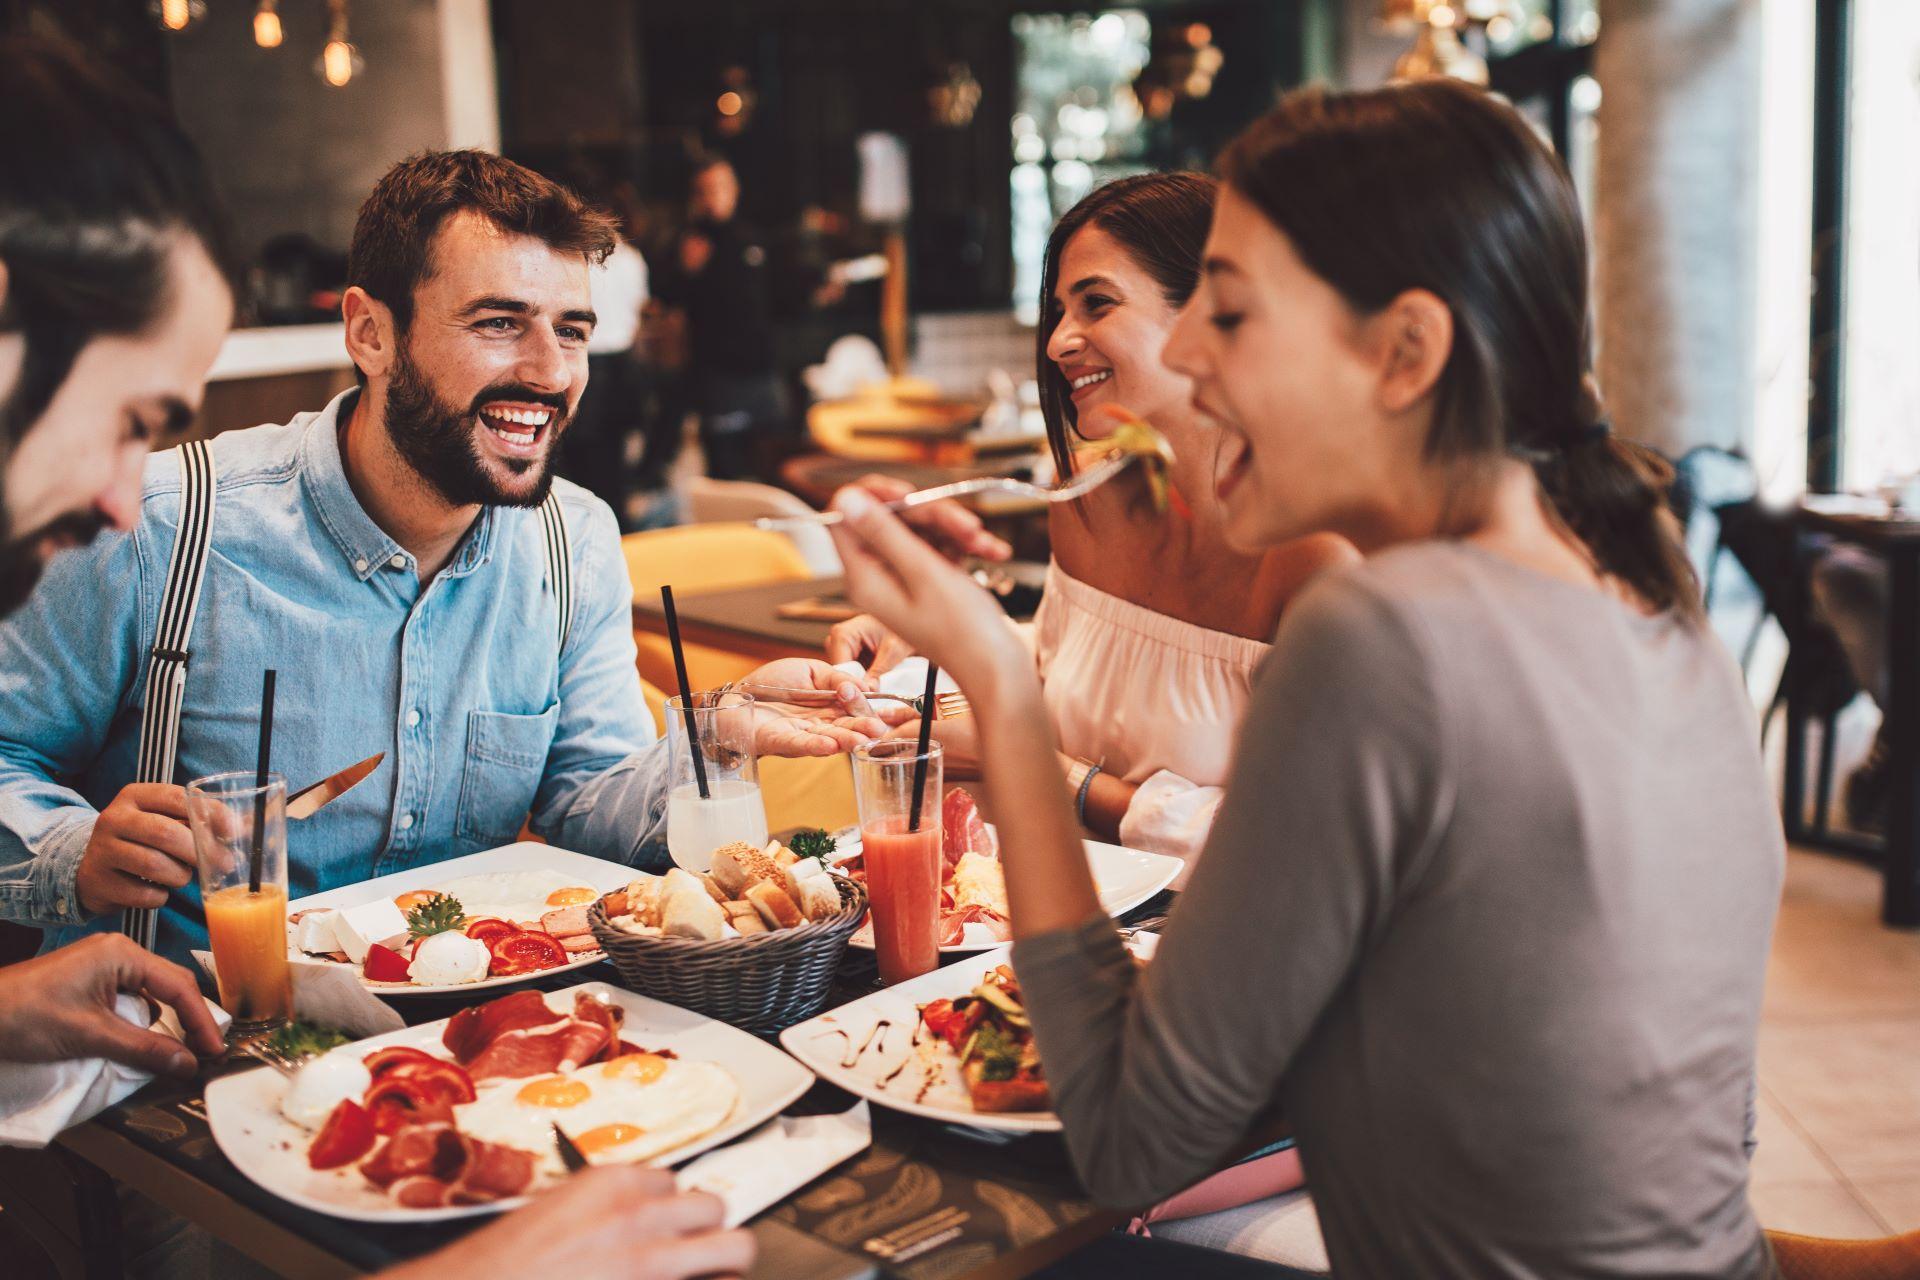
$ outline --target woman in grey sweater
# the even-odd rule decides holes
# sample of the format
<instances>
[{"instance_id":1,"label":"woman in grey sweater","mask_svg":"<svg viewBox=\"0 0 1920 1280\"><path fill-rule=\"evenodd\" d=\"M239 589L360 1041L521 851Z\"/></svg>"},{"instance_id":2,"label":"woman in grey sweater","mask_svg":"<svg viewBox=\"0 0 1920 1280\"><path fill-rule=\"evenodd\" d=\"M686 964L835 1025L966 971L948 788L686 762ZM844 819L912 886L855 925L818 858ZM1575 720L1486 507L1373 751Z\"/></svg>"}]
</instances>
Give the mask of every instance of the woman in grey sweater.
<instances>
[{"instance_id":1,"label":"woman in grey sweater","mask_svg":"<svg viewBox=\"0 0 1920 1280\"><path fill-rule=\"evenodd\" d=\"M1234 544L1253 549L1319 529L1343 533L1369 556L1360 567L1323 576L1287 613L1256 689L1213 836L1149 969L1137 974L1097 904L1030 664L988 599L872 500L843 494L839 539L853 597L954 673L979 716L986 778L1012 820L1001 824L1019 975L1078 1172L1101 1200L1131 1206L1168 1193L1240 1151L1276 1110L1297 1136L1338 1277L1767 1276L1773 1264L1748 1204L1743 1141L1765 962L1784 858L1741 682L1700 616L1693 582L1662 505L1666 468L1606 429L1588 370L1585 236L1566 174L1512 109L1457 83L1429 82L1363 94L1294 94L1228 148L1203 284L1164 351L1219 432L1214 474Z\"/></svg>"}]
</instances>

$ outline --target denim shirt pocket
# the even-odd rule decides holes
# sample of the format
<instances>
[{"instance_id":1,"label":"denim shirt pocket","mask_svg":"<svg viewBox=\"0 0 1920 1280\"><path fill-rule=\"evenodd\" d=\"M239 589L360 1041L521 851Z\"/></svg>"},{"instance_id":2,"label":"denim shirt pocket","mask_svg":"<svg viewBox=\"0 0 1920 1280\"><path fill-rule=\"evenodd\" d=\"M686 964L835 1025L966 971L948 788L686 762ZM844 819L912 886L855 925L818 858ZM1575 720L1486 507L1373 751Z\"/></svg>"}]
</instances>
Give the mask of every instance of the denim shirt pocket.
<instances>
[{"instance_id":1,"label":"denim shirt pocket","mask_svg":"<svg viewBox=\"0 0 1920 1280\"><path fill-rule=\"evenodd\" d=\"M486 848L511 843L518 834L535 799L556 730L559 710L557 703L541 713L529 715L477 710L469 712L466 755L455 827L455 839L478 841Z\"/></svg>"}]
</instances>

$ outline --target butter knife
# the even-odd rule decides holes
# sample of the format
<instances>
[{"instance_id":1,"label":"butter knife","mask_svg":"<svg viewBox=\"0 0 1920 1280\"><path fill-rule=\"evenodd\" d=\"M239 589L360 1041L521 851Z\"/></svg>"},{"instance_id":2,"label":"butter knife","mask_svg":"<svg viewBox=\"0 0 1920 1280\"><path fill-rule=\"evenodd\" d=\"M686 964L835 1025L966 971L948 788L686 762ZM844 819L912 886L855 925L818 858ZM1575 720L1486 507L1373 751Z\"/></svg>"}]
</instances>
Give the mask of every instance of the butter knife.
<instances>
[{"instance_id":1,"label":"butter knife","mask_svg":"<svg viewBox=\"0 0 1920 1280\"><path fill-rule=\"evenodd\" d=\"M383 751L336 773L289 796L285 808L286 818L295 820L305 819L350 790L373 772L385 760Z\"/></svg>"},{"instance_id":2,"label":"butter knife","mask_svg":"<svg viewBox=\"0 0 1920 1280\"><path fill-rule=\"evenodd\" d=\"M556 1122L552 1126L558 1152L563 1164L569 1173L577 1173L588 1167L589 1161L585 1155Z\"/></svg>"}]
</instances>

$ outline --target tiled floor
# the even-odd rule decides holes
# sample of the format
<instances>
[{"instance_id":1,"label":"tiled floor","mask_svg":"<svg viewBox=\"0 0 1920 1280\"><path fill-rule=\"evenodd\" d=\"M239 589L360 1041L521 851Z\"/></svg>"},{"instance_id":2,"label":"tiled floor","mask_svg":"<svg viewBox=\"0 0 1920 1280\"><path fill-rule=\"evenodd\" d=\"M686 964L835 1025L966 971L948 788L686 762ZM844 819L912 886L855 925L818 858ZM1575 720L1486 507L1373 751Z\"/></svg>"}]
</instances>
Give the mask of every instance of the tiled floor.
<instances>
[{"instance_id":1,"label":"tiled floor","mask_svg":"<svg viewBox=\"0 0 1920 1280\"><path fill-rule=\"evenodd\" d=\"M1813 853L1791 853L1785 893L1770 968L1759 1053L1760 1120L1751 1196L1765 1227L1820 1235L1871 1236L1920 1228L1920 933L1888 930L1878 920L1879 880L1867 867Z\"/></svg>"}]
</instances>

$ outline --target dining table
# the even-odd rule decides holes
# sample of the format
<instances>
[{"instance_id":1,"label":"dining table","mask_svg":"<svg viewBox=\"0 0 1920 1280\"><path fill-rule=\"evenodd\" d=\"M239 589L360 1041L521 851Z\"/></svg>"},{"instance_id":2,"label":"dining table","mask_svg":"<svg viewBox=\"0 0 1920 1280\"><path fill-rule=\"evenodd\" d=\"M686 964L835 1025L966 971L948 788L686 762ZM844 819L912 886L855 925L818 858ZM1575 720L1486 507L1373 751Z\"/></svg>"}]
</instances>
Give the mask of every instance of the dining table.
<instances>
[{"instance_id":1,"label":"dining table","mask_svg":"<svg viewBox=\"0 0 1920 1280\"><path fill-rule=\"evenodd\" d=\"M1020 1280L1096 1241L1123 1225L1127 1216L1099 1208L1086 1197L1059 1133L1012 1134L952 1126L872 1105L872 1145L783 1199L748 1224L760 1250L750 1278L803 1280ZM61 1135L54 1145L65 1163L79 1166L70 1220L83 1224L86 1280L118 1277L116 1182L206 1230L227 1246L287 1276L324 1280L368 1274L425 1255L491 1220L472 1218L429 1224L372 1224L338 1219L293 1205L249 1181L221 1152L208 1125L204 1097L207 1082L226 1071L264 1069L244 1057L211 1067L193 1082L155 1081L125 1101ZM851 1002L875 989L871 954L850 951L829 993L828 1008ZM818 1082L783 1114L793 1116L844 1112L856 1099L831 1084ZM449 998L417 997L391 1002L411 1025L448 1017L466 1002ZM612 965L604 962L533 984L551 991L593 979L619 984ZM1163 916L1174 895L1165 891L1124 917L1135 924Z\"/></svg>"}]
</instances>

